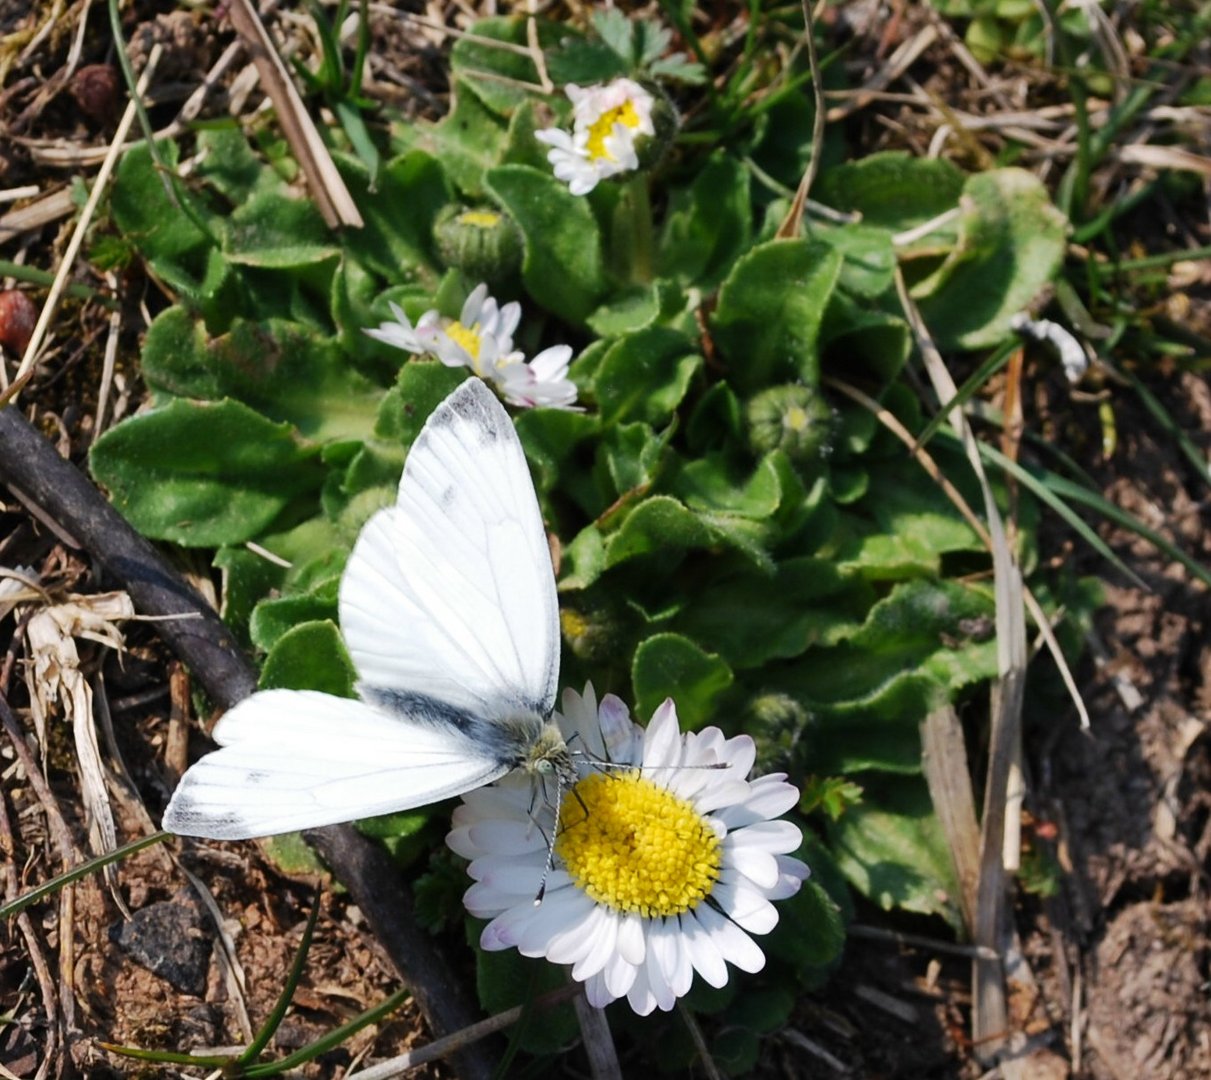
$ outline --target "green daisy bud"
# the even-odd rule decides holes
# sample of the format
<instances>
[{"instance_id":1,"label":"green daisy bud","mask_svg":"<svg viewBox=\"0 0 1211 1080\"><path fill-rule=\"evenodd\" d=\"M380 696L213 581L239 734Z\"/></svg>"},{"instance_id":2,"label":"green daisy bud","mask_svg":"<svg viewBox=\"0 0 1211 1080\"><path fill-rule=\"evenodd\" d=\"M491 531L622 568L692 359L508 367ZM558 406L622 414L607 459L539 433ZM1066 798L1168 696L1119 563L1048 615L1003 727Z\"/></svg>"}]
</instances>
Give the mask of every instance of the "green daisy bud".
<instances>
[{"instance_id":1,"label":"green daisy bud","mask_svg":"<svg viewBox=\"0 0 1211 1080\"><path fill-rule=\"evenodd\" d=\"M757 758L764 771L789 771L793 768L796 749L811 723L811 717L808 711L800 702L786 694L777 692L766 692L751 698L745 711L744 730L752 736L757 745Z\"/></svg>"},{"instance_id":2,"label":"green daisy bud","mask_svg":"<svg viewBox=\"0 0 1211 1080\"><path fill-rule=\"evenodd\" d=\"M745 416L750 446L759 456L781 448L799 469L809 469L823 461L831 450L831 440L835 425L833 410L818 389L801 384L789 384L769 388L757 394L746 405Z\"/></svg>"},{"instance_id":3,"label":"green daisy bud","mask_svg":"<svg viewBox=\"0 0 1211 1080\"><path fill-rule=\"evenodd\" d=\"M651 97L651 120L654 131L652 135L639 135L635 141L635 150L640 171L649 171L657 166L671 147L680 127L680 116L675 104L661 85L653 79L641 79L637 82Z\"/></svg>"},{"instance_id":4,"label":"green daisy bud","mask_svg":"<svg viewBox=\"0 0 1211 1080\"><path fill-rule=\"evenodd\" d=\"M605 663L617 657L622 647L625 636L625 621L615 606L608 604L588 604L576 607L560 607L560 623L563 639L577 658L593 664Z\"/></svg>"},{"instance_id":5,"label":"green daisy bud","mask_svg":"<svg viewBox=\"0 0 1211 1080\"><path fill-rule=\"evenodd\" d=\"M511 218L499 210L487 208L470 208L452 203L441 211L434 224L433 234L441 259L449 266L460 269L470 281L495 282L515 274L520 266L522 253L522 240L520 232Z\"/></svg>"}]
</instances>

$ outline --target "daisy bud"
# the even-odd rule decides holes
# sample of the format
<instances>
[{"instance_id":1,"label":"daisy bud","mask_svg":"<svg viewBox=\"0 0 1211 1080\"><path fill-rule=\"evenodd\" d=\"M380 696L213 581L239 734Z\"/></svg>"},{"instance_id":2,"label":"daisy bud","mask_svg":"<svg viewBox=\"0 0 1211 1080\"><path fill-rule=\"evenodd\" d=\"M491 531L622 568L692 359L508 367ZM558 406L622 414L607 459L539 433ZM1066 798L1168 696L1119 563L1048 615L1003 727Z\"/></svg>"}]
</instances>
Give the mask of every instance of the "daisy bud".
<instances>
[{"instance_id":1,"label":"daisy bud","mask_svg":"<svg viewBox=\"0 0 1211 1080\"><path fill-rule=\"evenodd\" d=\"M617 611L602 604L588 604L585 609L560 607L560 623L563 639L577 658L593 664L608 662L618 656L624 635L624 624Z\"/></svg>"},{"instance_id":2,"label":"daisy bud","mask_svg":"<svg viewBox=\"0 0 1211 1080\"><path fill-rule=\"evenodd\" d=\"M833 411L818 389L801 384L789 384L765 389L747 403L745 416L750 446L756 454L763 455L777 449L782 449L798 468L809 468L823 460L830 451L835 422Z\"/></svg>"},{"instance_id":3,"label":"daisy bud","mask_svg":"<svg viewBox=\"0 0 1211 1080\"><path fill-rule=\"evenodd\" d=\"M511 218L498 210L485 208L469 208L453 203L441 211L434 225L433 234L440 256L446 265L459 269L472 281L498 281L516 273L520 266L522 253L522 240L519 230Z\"/></svg>"},{"instance_id":4,"label":"daisy bud","mask_svg":"<svg viewBox=\"0 0 1211 1080\"><path fill-rule=\"evenodd\" d=\"M651 97L650 115L653 134L641 134L636 137L635 149L638 160L638 168L642 171L650 171L658 165L672 145L680 126L679 113L671 98L659 83L650 79L640 79L639 84Z\"/></svg>"},{"instance_id":5,"label":"daisy bud","mask_svg":"<svg viewBox=\"0 0 1211 1080\"><path fill-rule=\"evenodd\" d=\"M811 721L810 714L800 702L785 693L767 692L756 696L749 701L746 711L744 730L752 736L757 746L757 759L763 772L778 769L788 770L793 762L795 746Z\"/></svg>"}]
</instances>

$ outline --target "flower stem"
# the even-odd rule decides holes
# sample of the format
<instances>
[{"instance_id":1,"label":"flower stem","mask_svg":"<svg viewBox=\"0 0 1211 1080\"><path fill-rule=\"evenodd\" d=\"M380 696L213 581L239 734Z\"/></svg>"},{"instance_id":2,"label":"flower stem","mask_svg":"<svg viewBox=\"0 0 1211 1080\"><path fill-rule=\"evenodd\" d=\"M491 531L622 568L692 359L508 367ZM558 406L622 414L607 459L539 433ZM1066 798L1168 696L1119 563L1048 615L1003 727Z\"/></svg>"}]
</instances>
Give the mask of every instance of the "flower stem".
<instances>
[{"instance_id":1,"label":"flower stem","mask_svg":"<svg viewBox=\"0 0 1211 1080\"><path fill-rule=\"evenodd\" d=\"M630 283L644 285L653 281L653 226L647 176L638 172L625 185L614 212L614 236L615 262L621 276Z\"/></svg>"}]
</instances>

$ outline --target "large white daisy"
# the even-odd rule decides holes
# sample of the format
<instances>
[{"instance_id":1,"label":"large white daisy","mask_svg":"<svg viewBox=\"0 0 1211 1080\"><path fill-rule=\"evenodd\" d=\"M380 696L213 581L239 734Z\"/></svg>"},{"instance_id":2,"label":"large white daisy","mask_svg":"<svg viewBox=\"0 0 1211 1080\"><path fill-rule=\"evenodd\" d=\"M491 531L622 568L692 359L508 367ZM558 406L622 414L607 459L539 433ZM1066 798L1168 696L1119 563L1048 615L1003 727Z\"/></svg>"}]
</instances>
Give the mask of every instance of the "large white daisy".
<instances>
[{"instance_id":1,"label":"large white daisy","mask_svg":"<svg viewBox=\"0 0 1211 1080\"><path fill-rule=\"evenodd\" d=\"M513 339L521 317L520 303L512 302L501 305L488 292L488 285L481 283L469 294L457 320L442 317L436 309L425 312L414 326L399 305L390 304L395 319L365 333L387 344L418 355L430 354L449 367L467 367L482 379L494 383L511 404L530 407L538 405L567 408L575 404L577 389L566 375L572 352L569 346L551 346L527 362L523 351L514 348Z\"/></svg>"},{"instance_id":2,"label":"large white daisy","mask_svg":"<svg viewBox=\"0 0 1211 1080\"><path fill-rule=\"evenodd\" d=\"M810 871L791 855L802 841L799 828L778 818L796 804L799 792L779 773L747 781L756 751L749 736L726 738L716 727L682 735L671 699L658 708L646 732L631 720L625 704L610 694L597 703L591 684L582 696L568 689L555 719L578 757L579 783L563 793L558 822L550 799L534 798L527 778L511 775L495 785L468 793L455 812L447 844L470 861L472 884L464 899L470 913L491 920L480 938L485 950L515 947L524 955L569 965L593 1006L603 1006L624 995L637 1014L669 1009L690 989L695 971L714 988L726 984L728 962L748 973L762 969L765 955L751 936L766 934L778 923L773 901L793 896ZM541 903L535 904L553 835L554 858Z\"/></svg>"},{"instance_id":3,"label":"large white daisy","mask_svg":"<svg viewBox=\"0 0 1211 1080\"><path fill-rule=\"evenodd\" d=\"M653 96L640 85L628 78L619 78L610 83L583 88L571 83L564 89L573 104L573 129L571 133L555 128L537 132L535 137L549 146L548 159L557 178L567 183L572 195L583 195L591 191L601 179L636 169L639 163L636 147L637 137L654 135L655 129L652 117Z\"/></svg>"}]
</instances>

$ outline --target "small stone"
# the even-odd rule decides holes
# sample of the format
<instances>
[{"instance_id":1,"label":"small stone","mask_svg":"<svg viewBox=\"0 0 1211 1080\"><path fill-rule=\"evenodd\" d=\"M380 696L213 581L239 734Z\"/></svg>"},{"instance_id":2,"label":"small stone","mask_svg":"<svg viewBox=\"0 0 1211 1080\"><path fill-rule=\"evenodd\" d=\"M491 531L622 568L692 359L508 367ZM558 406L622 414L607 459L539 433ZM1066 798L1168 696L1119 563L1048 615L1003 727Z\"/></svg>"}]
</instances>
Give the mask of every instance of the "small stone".
<instances>
[{"instance_id":1,"label":"small stone","mask_svg":"<svg viewBox=\"0 0 1211 1080\"><path fill-rule=\"evenodd\" d=\"M204 992L212 942L203 927L201 913L185 894L180 894L172 900L154 903L138 910L131 919L111 927L110 938L133 960L184 993L199 996Z\"/></svg>"}]
</instances>

